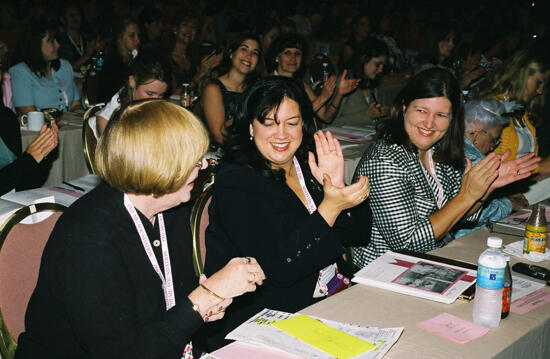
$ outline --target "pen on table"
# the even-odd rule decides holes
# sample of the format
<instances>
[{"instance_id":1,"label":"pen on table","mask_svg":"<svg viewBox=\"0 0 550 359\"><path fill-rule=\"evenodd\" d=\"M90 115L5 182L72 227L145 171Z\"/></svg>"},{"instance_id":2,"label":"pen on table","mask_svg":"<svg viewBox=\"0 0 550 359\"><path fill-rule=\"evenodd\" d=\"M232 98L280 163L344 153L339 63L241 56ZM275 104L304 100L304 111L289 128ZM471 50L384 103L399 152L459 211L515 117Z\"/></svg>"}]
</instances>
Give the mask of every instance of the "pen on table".
<instances>
[{"instance_id":1,"label":"pen on table","mask_svg":"<svg viewBox=\"0 0 550 359\"><path fill-rule=\"evenodd\" d=\"M85 192L85 189L81 187L74 185L66 181L63 181L62 183L75 189L80 191Z\"/></svg>"}]
</instances>

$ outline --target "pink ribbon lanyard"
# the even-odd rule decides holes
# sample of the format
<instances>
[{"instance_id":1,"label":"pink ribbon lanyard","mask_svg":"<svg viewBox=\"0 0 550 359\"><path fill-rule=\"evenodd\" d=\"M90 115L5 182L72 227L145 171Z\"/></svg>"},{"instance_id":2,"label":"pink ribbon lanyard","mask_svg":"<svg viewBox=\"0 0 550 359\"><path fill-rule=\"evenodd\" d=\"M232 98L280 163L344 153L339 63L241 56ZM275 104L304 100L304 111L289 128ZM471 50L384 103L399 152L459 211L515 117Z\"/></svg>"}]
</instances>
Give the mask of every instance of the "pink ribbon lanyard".
<instances>
[{"instance_id":1,"label":"pink ribbon lanyard","mask_svg":"<svg viewBox=\"0 0 550 359\"><path fill-rule=\"evenodd\" d=\"M317 208L306 186L302 171L298 161L296 157L294 155L293 160L293 161L299 181L302 191L306 199L307 204L307 208L310 214L316 211L318 209Z\"/></svg>"},{"instance_id":2,"label":"pink ribbon lanyard","mask_svg":"<svg viewBox=\"0 0 550 359\"><path fill-rule=\"evenodd\" d=\"M124 193L124 204L133 221L140 238L145 251L154 269L160 278L161 280L165 298L166 306L166 311L176 305L170 259L166 234L162 212L158 214L159 227L162 253L164 270L164 276L162 273L152 248L147 234L137 212L131 202L128 196Z\"/></svg>"},{"instance_id":3,"label":"pink ribbon lanyard","mask_svg":"<svg viewBox=\"0 0 550 359\"><path fill-rule=\"evenodd\" d=\"M430 169L430 173L431 177L435 180L437 188L437 205L439 209L442 207L443 203L443 188L441 184L436 175L436 172L434 163L432 157L433 150L429 148L428 153L428 158Z\"/></svg>"}]
</instances>

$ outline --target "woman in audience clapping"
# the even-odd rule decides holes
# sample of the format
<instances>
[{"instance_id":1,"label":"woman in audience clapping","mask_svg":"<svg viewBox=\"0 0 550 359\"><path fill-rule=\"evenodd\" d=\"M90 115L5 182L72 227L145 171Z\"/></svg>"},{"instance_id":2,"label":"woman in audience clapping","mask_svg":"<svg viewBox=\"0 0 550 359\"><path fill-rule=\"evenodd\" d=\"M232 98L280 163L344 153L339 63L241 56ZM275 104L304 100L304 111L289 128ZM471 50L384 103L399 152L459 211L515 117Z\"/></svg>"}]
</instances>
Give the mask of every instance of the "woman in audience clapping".
<instances>
[{"instance_id":1,"label":"woman in audience clapping","mask_svg":"<svg viewBox=\"0 0 550 359\"><path fill-rule=\"evenodd\" d=\"M82 110L79 92L75 84L72 66L68 61L59 58L59 44L56 39L57 31L54 23L37 20L31 22L26 26L18 44L15 56L16 61L21 61L10 68L13 103L18 112L22 114L43 109L54 108L64 111L75 111Z\"/></svg>"},{"instance_id":2,"label":"woman in audience clapping","mask_svg":"<svg viewBox=\"0 0 550 359\"><path fill-rule=\"evenodd\" d=\"M330 123L336 116L343 98L347 94L356 89L359 83L359 79L346 79L347 70L344 70L337 80L335 74L326 78L323 84L322 90L320 94L316 95L310 84L303 81L303 75L305 71L305 61L307 57L307 45L305 41L301 36L294 33L288 33L280 36L272 45L267 63L268 69L273 75L294 78L303 84L305 90L312 104L315 116L325 123Z\"/></svg>"},{"instance_id":3,"label":"woman in audience clapping","mask_svg":"<svg viewBox=\"0 0 550 359\"><path fill-rule=\"evenodd\" d=\"M376 97L374 94L380 74L384 71L384 67L387 63L388 57L388 48L385 42L376 38L367 38L356 50L356 56L353 74L362 79L358 89L343 98L339 111L333 123L336 125L373 125L376 120L387 115L389 109L376 101Z\"/></svg>"},{"instance_id":4,"label":"woman in audience clapping","mask_svg":"<svg viewBox=\"0 0 550 359\"><path fill-rule=\"evenodd\" d=\"M490 98L488 99L476 99L466 102L464 109L465 128L464 143L465 155L469 158L473 166L498 146L503 128L508 125L509 121L506 115L521 107L513 102L503 102ZM455 237L459 237L485 225L489 221L497 221L509 215L513 211L528 206L528 202L521 193L507 196L499 196L494 192L483 205L483 209L476 223L469 227L461 229L456 233ZM502 162L501 166L515 166L516 171L521 165L522 171L528 172L535 169L540 158L536 157L533 152L515 160ZM524 162L531 166L523 166Z\"/></svg>"},{"instance_id":5,"label":"woman in audience clapping","mask_svg":"<svg viewBox=\"0 0 550 359\"><path fill-rule=\"evenodd\" d=\"M208 148L208 134L198 119L180 106L162 100L146 100L131 105L109 124L99 142L96 157L97 170L104 182L72 205L59 219L44 251L37 285L28 305L24 332L19 337L16 357L21 358L36 358L44 355L75 358L169 358L178 359L191 354L190 338L204 323L220 319L234 297L256 289L266 277L254 258L232 258L208 278L202 276L197 284L192 262L192 242L189 223L189 206L180 204L189 201L194 180L208 164L203 157Z\"/></svg>"},{"instance_id":6,"label":"woman in audience clapping","mask_svg":"<svg viewBox=\"0 0 550 359\"><path fill-rule=\"evenodd\" d=\"M323 283L316 289L321 270L331 278L335 275L333 263L337 263L340 271L347 273L342 257L344 246L368 242L370 230L370 209L365 205L359 206L369 195L368 179L362 176L357 183L350 186L344 185L344 161L339 143L330 133L318 132L313 136L313 113L311 105L301 83L284 77L270 77L256 82L246 92L239 112L224 144L224 161L217 175L209 211L210 224L206 233L207 252L205 270L207 274L216 272L229 257L253 255L261 263L268 278L258 295L248 295L235 302L223 322L204 335L213 347L221 346L223 338L230 330L263 308L293 312L313 303L316 297L324 297Z\"/></svg>"},{"instance_id":7,"label":"woman in audience clapping","mask_svg":"<svg viewBox=\"0 0 550 359\"><path fill-rule=\"evenodd\" d=\"M501 166L501 156L491 153L472 167L471 161L464 162L464 124L461 93L458 83L450 71L439 68L432 68L417 73L397 96L388 119L380 122L377 127L377 142L365 152L356 171L356 175L367 175L371 183L370 204L373 212L372 239L367 246L354 248L354 262L358 267L362 267L389 250L406 249L421 252L426 252L444 245L452 239L453 227L462 220L475 221L478 217L482 205L494 189L529 176L530 171L524 167L514 170L506 166Z\"/></svg>"},{"instance_id":8,"label":"woman in audience clapping","mask_svg":"<svg viewBox=\"0 0 550 359\"><path fill-rule=\"evenodd\" d=\"M172 75L168 61L162 54L153 51L143 50L135 59L131 61L130 68L130 73L128 77L126 86L122 87L111 99L104 108L97 112L95 116L91 117L88 123L98 139L102 134L113 113L122 107L123 108L136 100L151 98L161 98L165 96L171 83Z\"/></svg>"}]
</instances>

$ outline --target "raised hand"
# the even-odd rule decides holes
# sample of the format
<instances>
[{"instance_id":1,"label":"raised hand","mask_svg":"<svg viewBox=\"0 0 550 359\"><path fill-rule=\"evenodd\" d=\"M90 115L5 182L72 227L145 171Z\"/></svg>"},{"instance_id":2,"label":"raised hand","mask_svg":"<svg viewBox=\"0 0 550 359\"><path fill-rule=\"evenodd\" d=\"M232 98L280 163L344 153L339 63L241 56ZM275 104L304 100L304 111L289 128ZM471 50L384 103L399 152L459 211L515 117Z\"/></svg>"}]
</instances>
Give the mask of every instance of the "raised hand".
<instances>
[{"instance_id":1,"label":"raised hand","mask_svg":"<svg viewBox=\"0 0 550 359\"><path fill-rule=\"evenodd\" d=\"M461 192L474 202L483 197L487 192L489 188L498 176L498 168L500 164L500 157L493 153L491 153L481 160L473 167L469 158L466 158L467 164L466 169L462 177Z\"/></svg>"},{"instance_id":2,"label":"raised hand","mask_svg":"<svg viewBox=\"0 0 550 359\"><path fill-rule=\"evenodd\" d=\"M337 94L341 95L345 95L355 90L359 84L360 80L358 79L348 79L346 78L347 70L344 70L340 76L338 82L337 90Z\"/></svg>"},{"instance_id":3,"label":"raised hand","mask_svg":"<svg viewBox=\"0 0 550 359\"><path fill-rule=\"evenodd\" d=\"M512 160L502 162L498 170L498 177L491 186L492 189L500 188L516 181L529 177L533 171L538 167L538 163L542 159L539 157L535 157L535 153L531 153ZM509 156L510 152L509 150L499 156L501 161Z\"/></svg>"},{"instance_id":4,"label":"raised hand","mask_svg":"<svg viewBox=\"0 0 550 359\"><path fill-rule=\"evenodd\" d=\"M325 78L320 96L326 100L328 100L332 95L336 86L336 77L335 75L331 75L329 76L325 76Z\"/></svg>"},{"instance_id":5,"label":"raised hand","mask_svg":"<svg viewBox=\"0 0 550 359\"><path fill-rule=\"evenodd\" d=\"M314 138L318 162L316 163L314 154L309 152L308 163L311 171L313 175L320 184L323 184L325 174L329 175L333 185L339 188L345 187L344 180L344 159L339 141L333 137L329 130L326 134L322 131L319 131L314 134Z\"/></svg>"}]
</instances>

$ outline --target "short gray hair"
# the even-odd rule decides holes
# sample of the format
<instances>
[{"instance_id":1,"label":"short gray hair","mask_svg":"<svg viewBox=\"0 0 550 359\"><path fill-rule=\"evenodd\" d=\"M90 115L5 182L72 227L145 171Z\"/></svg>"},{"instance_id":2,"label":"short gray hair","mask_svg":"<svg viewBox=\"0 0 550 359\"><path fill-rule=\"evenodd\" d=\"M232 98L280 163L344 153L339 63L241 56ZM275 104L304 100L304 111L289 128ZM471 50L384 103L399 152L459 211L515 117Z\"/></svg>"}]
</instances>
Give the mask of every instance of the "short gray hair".
<instances>
[{"instance_id":1,"label":"short gray hair","mask_svg":"<svg viewBox=\"0 0 550 359\"><path fill-rule=\"evenodd\" d=\"M492 98L488 98L486 99L476 99L466 102L464 106L464 113L465 127L466 131L472 131L476 129L481 125L481 128L486 129L490 129L507 125L509 122L509 118L504 116L522 107L513 101L506 101L502 102Z\"/></svg>"}]
</instances>

